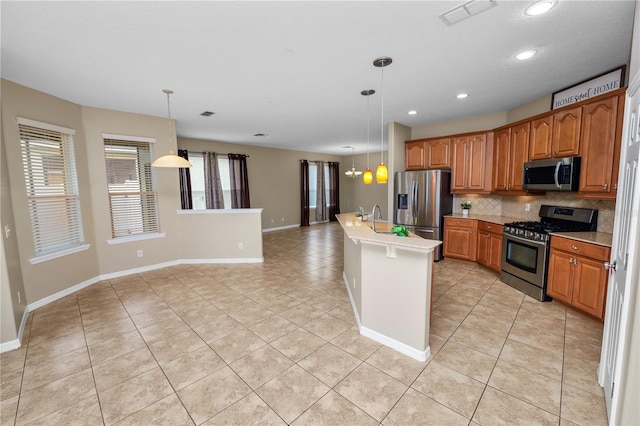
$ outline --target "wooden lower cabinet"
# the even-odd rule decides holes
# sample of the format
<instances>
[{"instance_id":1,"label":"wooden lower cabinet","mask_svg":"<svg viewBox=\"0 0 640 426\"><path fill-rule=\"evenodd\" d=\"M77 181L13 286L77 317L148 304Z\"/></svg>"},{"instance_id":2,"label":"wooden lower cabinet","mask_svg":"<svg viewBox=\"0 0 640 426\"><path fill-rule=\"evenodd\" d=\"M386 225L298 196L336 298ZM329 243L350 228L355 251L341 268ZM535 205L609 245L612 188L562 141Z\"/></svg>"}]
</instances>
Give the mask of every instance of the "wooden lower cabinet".
<instances>
[{"instance_id":1,"label":"wooden lower cabinet","mask_svg":"<svg viewBox=\"0 0 640 426\"><path fill-rule=\"evenodd\" d=\"M605 302L608 274L603 263L608 261L610 256L610 248L593 244L552 236L548 273L547 294L557 300L561 301L602 321L605 313Z\"/></svg>"},{"instance_id":2,"label":"wooden lower cabinet","mask_svg":"<svg viewBox=\"0 0 640 426\"><path fill-rule=\"evenodd\" d=\"M472 219L454 218L445 218L444 222L443 255L448 257L472 261L476 261L477 245L477 221Z\"/></svg>"},{"instance_id":3,"label":"wooden lower cabinet","mask_svg":"<svg viewBox=\"0 0 640 426\"><path fill-rule=\"evenodd\" d=\"M477 252L477 262L499 273L501 268L502 244L503 226L479 220L478 225Z\"/></svg>"}]
</instances>

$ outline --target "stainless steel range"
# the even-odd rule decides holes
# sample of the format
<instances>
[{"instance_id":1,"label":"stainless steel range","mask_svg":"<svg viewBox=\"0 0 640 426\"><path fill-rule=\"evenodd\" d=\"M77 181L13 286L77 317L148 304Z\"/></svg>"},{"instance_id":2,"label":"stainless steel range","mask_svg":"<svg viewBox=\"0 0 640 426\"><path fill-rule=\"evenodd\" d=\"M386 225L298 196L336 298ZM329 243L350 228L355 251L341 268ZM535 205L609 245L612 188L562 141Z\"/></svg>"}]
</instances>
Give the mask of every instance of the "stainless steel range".
<instances>
[{"instance_id":1,"label":"stainless steel range","mask_svg":"<svg viewBox=\"0 0 640 426\"><path fill-rule=\"evenodd\" d=\"M595 231L597 227L597 221L598 211L593 209L542 205L539 213L540 221L507 223L504 226L500 280L540 301L550 300L546 295L547 271L550 240L549 232L568 232Z\"/></svg>"}]
</instances>

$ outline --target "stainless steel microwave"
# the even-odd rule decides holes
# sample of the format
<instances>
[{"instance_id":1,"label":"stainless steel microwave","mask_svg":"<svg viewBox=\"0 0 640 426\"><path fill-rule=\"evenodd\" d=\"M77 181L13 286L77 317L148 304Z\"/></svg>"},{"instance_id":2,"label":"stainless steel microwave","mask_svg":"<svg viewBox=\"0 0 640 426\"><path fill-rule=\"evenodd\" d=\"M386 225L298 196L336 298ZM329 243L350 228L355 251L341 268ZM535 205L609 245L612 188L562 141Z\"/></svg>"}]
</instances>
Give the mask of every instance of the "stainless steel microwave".
<instances>
[{"instance_id":1,"label":"stainless steel microwave","mask_svg":"<svg viewBox=\"0 0 640 426\"><path fill-rule=\"evenodd\" d=\"M523 184L523 188L529 190L552 191L577 191L579 187L580 163L580 157L566 157L553 159L528 162L524 163Z\"/></svg>"}]
</instances>

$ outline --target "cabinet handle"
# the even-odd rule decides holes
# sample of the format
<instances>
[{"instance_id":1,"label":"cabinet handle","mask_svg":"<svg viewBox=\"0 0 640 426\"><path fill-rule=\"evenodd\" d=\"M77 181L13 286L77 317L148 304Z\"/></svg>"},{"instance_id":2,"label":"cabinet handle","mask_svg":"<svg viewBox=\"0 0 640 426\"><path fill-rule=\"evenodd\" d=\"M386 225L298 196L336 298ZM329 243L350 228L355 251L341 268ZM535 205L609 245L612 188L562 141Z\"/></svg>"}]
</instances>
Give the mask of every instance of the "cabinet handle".
<instances>
[{"instance_id":1,"label":"cabinet handle","mask_svg":"<svg viewBox=\"0 0 640 426\"><path fill-rule=\"evenodd\" d=\"M576 250L579 248L575 245L572 245L572 249Z\"/></svg>"},{"instance_id":2,"label":"cabinet handle","mask_svg":"<svg viewBox=\"0 0 640 426\"><path fill-rule=\"evenodd\" d=\"M488 224L487 229L491 229L491 226L489 225Z\"/></svg>"},{"instance_id":3,"label":"cabinet handle","mask_svg":"<svg viewBox=\"0 0 640 426\"><path fill-rule=\"evenodd\" d=\"M468 234L473 234L473 232L471 231L467 231L470 233Z\"/></svg>"},{"instance_id":4,"label":"cabinet handle","mask_svg":"<svg viewBox=\"0 0 640 426\"><path fill-rule=\"evenodd\" d=\"M614 183L614 190L616 190L617 192L618 186L617 182L615 185Z\"/></svg>"},{"instance_id":5,"label":"cabinet handle","mask_svg":"<svg viewBox=\"0 0 640 426\"><path fill-rule=\"evenodd\" d=\"M577 258L574 258L573 263L573 264L577 266L578 265Z\"/></svg>"},{"instance_id":6,"label":"cabinet handle","mask_svg":"<svg viewBox=\"0 0 640 426\"><path fill-rule=\"evenodd\" d=\"M558 155L557 152L553 152L553 156L556 157Z\"/></svg>"},{"instance_id":7,"label":"cabinet handle","mask_svg":"<svg viewBox=\"0 0 640 426\"><path fill-rule=\"evenodd\" d=\"M569 259L569 263L572 264L573 264L574 260L571 256Z\"/></svg>"},{"instance_id":8,"label":"cabinet handle","mask_svg":"<svg viewBox=\"0 0 640 426\"><path fill-rule=\"evenodd\" d=\"M606 190L608 189L608 185L606 182L603 186L603 189Z\"/></svg>"},{"instance_id":9,"label":"cabinet handle","mask_svg":"<svg viewBox=\"0 0 640 426\"><path fill-rule=\"evenodd\" d=\"M545 153L546 157L551 157L551 153L549 152L547 152Z\"/></svg>"}]
</instances>

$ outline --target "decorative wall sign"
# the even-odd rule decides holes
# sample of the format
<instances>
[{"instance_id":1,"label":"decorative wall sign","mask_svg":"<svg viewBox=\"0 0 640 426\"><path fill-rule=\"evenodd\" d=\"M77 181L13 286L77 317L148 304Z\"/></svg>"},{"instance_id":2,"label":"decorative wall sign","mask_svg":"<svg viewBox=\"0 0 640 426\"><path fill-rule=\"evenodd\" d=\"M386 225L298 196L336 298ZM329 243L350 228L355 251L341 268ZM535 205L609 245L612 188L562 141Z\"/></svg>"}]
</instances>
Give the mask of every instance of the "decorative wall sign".
<instances>
[{"instance_id":1,"label":"decorative wall sign","mask_svg":"<svg viewBox=\"0 0 640 426\"><path fill-rule=\"evenodd\" d=\"M625 71L625 65L618 68L577 84L573 86L554 93L553 92L551 110L556 109L616 90L622 87L624 83Z\"/></svg>"}]
</instances>

